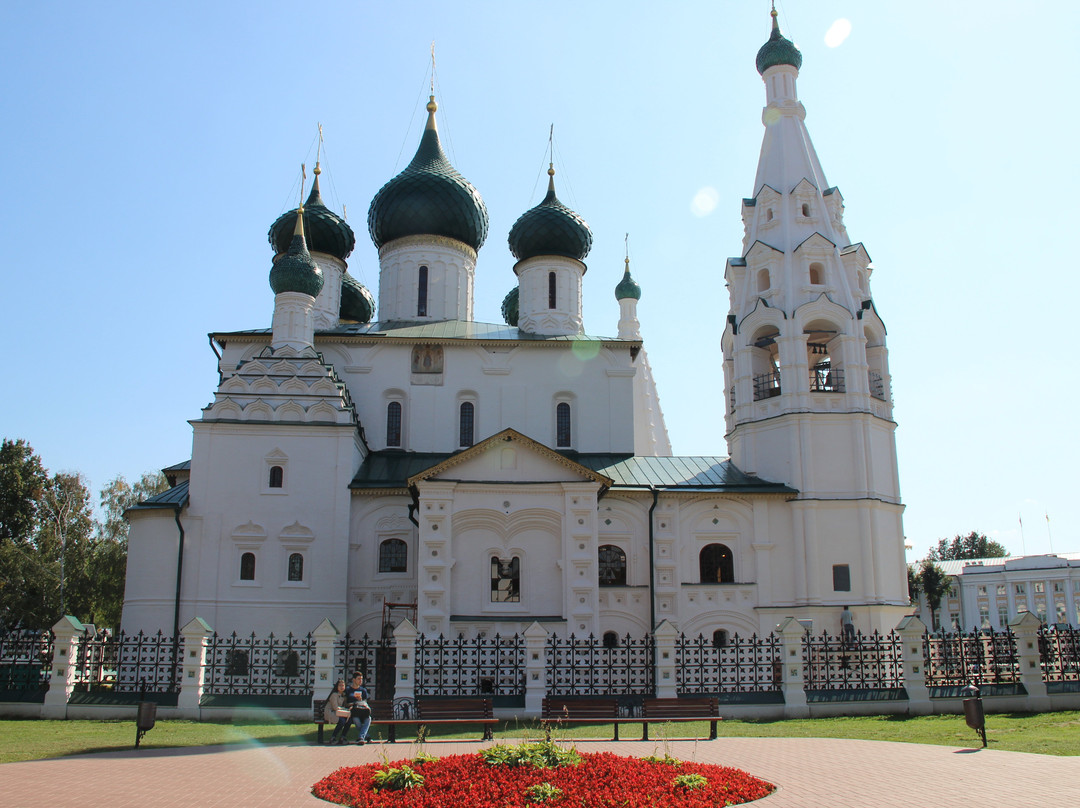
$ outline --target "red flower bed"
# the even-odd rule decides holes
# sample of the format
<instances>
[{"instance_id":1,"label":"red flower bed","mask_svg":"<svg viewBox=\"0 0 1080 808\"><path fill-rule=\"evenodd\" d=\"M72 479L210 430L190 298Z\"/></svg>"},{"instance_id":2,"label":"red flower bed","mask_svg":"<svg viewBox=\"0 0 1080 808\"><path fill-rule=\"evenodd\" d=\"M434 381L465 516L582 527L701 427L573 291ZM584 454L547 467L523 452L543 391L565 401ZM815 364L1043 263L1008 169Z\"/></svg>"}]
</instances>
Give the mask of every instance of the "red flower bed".
<instances>
[{"instance_id":1,"label":"red flower bed","mask_svg":"<svg viewBox=\"0 0 1080 808\"><path fill-rule=\"evenodd\" d=\"M711 808L757 800L771 793L774 786L739 770L710 764L652 762L605 753L581 753L581 765L545 769L534 766L489 766L479 754L456 755L419 763L407 760L339 769L313 786L314 796L346 806L363 806L425 808L536 808L525 792L531 786L547 782L563 793L541 804L555 808L562 805L580 808L615 806L622 808ZM423 784L413 789L374 791L373 776L376 771L407 764L424 778ZM708 784L692 790L674 783L677 776L701 774Z\"/></svg>"}]
</instances>

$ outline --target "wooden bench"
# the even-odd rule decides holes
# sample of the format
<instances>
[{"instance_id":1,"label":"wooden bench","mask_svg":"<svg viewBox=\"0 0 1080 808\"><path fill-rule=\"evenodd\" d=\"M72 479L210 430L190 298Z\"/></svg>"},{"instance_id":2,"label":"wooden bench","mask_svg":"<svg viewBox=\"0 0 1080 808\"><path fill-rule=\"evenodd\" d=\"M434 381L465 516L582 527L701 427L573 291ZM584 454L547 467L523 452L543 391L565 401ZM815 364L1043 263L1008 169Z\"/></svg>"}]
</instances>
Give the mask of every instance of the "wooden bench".
<instances>
[{"instance_id":1,"label":"wooden bench","mask_svg":"<svg viewBox=\"0 0 1080 808\"><path fill-rule=\"evenodd\" d=\"M493 736L492 728L498 721L493 714L493 707L491 698L457 698L453 699L417 699L413 716L395 717L393 701L387 700L369 700L372 713L372 728L386 725L389 743L396 743L397 725L414 725L418 727L429 725L482 724L483 728L482 740L491 740ZM314 722L318 727L318 743L323 744L323 729L325 725L323 714L326 700L314 700Z\"/></svg>"},{"instance_id":2,"label":"wooden bench","mask_svg":"<svg viewBox=\"0 0 1080 808\"><path fill-rule=\"evenodd\" d=\"M718 701L714 698L644 699L641 717L620 717L618 713L618 700L609 698L566 699L546 697L542 705L542 720L549 728L554 725L611 723L614 729L614 740L619 740L619 725L629 723L642 723L642 740L649 740L648 725L654 723L710 721L710 741L717 738L717 722L721 719L718 713Z\"/></svg>"}]
</instances>

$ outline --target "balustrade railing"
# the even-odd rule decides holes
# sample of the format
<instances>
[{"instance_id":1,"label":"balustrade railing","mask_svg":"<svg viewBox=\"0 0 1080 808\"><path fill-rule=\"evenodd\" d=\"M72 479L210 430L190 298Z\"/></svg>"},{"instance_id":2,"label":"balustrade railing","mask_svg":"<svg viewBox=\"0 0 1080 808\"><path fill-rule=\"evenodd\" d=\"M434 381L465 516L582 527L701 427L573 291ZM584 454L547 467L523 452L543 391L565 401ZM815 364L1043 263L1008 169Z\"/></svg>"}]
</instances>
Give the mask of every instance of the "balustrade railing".
<instances>
[{"instance_id":1,"label":"balustrade railing","mask_svg":"<svg viewBox=\"0 0 1080 808\"><path fill-rule=\"evenodd\" d=\"M927 687L975 684L1014 684L1020 682L1020 672L1015 637L1009 630L980 629L970 632L927 634L924 638L924 652L926 681Z\"/></svg>"},{"instance_id":2,"label":"balustrade railing","mask_svg":"<svg viewBox=\"0 0 1080 808\"><path fill-rule=\"evenodd\" d=\"M811 392L845 392L844 375L844 370L840 368L833 368L826 366L811 368L809 372L809 388Z\"/></svg>"},{"instance_id":3,"label":"balustrade railing","mask_svg":"<svg viewBox=\"0 0 1080 808\"><path fill-rule=\"evenodd\" d=\"M52 632L48 630L39 631L18 630L0 634L0 692L34 693L48 691L50 670L53 660L54 649Z\"/></svg>"},{"instance_id":4,"label":"balustrade railing","mask_svg":"<svg viewBox=\"0 0 1080 808\"><path fill-rule=\"evenodd\" d=\"M417 696L466 696L481 695L490 696L523 695L525 690L524 638L516 634L510 637L502 637L497 634L492 637L478 637L467 639L460 635L456 638L448 639L442 636L432 638L420 635L417 642L415 692Z\"/></svg>"},{"instance_id":5,"label":"balustrade railing","mask_svg":"<svg viewBox=\"0 0 1080 808\"><path fill-rule=\"evenodd\" d=\"M655 644L651 634L638 639L629 635L620 639L616 645L607 645L593 636L579 638L572 634L567 639L552 634L547 641L546 669L549 694L559 696L582 695L648 695L655 692Z\"/></svg>"},{"instance_id":6,"label":"balustrade railing","mask_svg":"<svg viewBox=\"0 0 1080 808\"><path fill-rule=\"evenodd\" d=\"M903 687L903 661L901 639L898 633L893 632L883 635L875 631L868 636L858 632L852 640L823 633L818 636L806 635L803 644L804 686L808 690L893 689Z\"/></svg>"},{"instance_id":7,"label":"balustrade railing","mask_svg":"<svg viewBox=\"0 0 1080 808\"><path fill-rule=\"evenodd\" d=\"M363 674L365 685L376 699L391 699L394 692L394 662L395 644L392 636L381 638L372 638L365 634L359 638L346 634L335 642L334 657L335 675L350 683L353 673L358 672Z\"/></svg>"},{"instance_id":8,"label":"balustrade railing","mask_svg":"<svg viewBox=\"0 0 1080 808\"><path fill-rule=\"evenodd\" d=\"M676 642L676 685L679 693L695 695L776 691L781 690L780 645L775 633L761 639L754 635L745 639L736 634L722 646L699 634L696 638L689 638L682 633Z\"/></svg>"},{"instance_id":9,"label":"balustrade railing","mask_svg":"<svg viewBox=\"0 0 1080 808\"><path fill-rule=\"evenodd\" d=\"M235 632L228 636L212 635L208 643L204 693L214 695L256 695L291 696L310 695L313 685L314 640L310 634L300 638L290 634L282 638L271 634L263 639L254 634L240 638Z\"/></svg>"},{"instance_id":10,"label":"balustrade railing","mask_svg":"<svg viewBox=\"0 0 1080 808\"><path fill-rule=\"evenodd\" d=\"M779 371L775 371L754 376L753 380L754 400L756 401L778 396L781 394L781 379Z\"/></svg>"},{"instance_id":11,"label":"balustrade railing","mask_svg":"<svg viewBox=\"0 0 1080 808\"><path fill-rule=\"evenodd\" d=\"M1071 627L1056 627L1044 628L1040 631L1038 641L1044 682L1080 682L1080 629Z\"/></svg>"},{"instance_id":12,"label":"balustrade railing","mask_svg":"<svg viewBox=\"0 0 1080 808\"><path fill-rule=\"evenodd\" d=\"M159 631L152 636L141 632L131 636L122 632L115 634L103 630L93 634L85 633L79 644L75 667L75 690L83 692L152 693L174 693L180 690L183 646L183 638L175 639Z\"/></svg>"}]
</instances>

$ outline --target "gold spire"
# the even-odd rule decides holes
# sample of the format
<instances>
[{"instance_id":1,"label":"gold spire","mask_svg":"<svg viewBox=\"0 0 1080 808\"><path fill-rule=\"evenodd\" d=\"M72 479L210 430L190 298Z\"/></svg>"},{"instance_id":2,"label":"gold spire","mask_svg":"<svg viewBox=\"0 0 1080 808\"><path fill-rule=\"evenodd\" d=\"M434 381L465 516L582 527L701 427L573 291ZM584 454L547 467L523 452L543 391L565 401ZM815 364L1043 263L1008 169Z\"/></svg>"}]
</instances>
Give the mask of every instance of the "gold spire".
<instances>
[{"instance_id":1,"label":"gold spire","mask_svg":"<svg viewBox=\"0 0 1080 808\"><path fill-rule=\"evenodd\" d=\"M300 202L298 206L296 224L294 230L294 236L297 235L304 237L303 217L304 184L306 180L306 164L302 162L301 167L302 178L300 192Z\"/></svg>"},{"instance_id":2,"label":"gold spire","mask_svg":"<svg viewBox=\"0 0 1080 808\"><path fill-rule=\"evenodd\" d=\"M428 118L425 129L430 130L437 130L435 115L438 106L435 100L434 94L432 94L426 107L428 114Z\"/></svg>"},{"instance_id":3,"label":"gold spire","mask_svg":"<svg viewBox=\"0 0 1080 808\"><path fill-rule=\"evenodd\" d=\"M772 0L770 16L772 17L772 27L774 30L778 30L778 13L775 6L775 0Z\"/></svg>"},{"instance_id":4,"label":"gold spire","mask_svg":"<svg viewBox=\"0 0 1080 808\"><path fill-rule=\"evenodd\" d=\"M548 190L549 193L554 193L555 189L554 184L554 179L555 171L553 167L553 163L549 163L549 168L547 172L549 177L549 181Z\"/></svg>"}]
</instances>

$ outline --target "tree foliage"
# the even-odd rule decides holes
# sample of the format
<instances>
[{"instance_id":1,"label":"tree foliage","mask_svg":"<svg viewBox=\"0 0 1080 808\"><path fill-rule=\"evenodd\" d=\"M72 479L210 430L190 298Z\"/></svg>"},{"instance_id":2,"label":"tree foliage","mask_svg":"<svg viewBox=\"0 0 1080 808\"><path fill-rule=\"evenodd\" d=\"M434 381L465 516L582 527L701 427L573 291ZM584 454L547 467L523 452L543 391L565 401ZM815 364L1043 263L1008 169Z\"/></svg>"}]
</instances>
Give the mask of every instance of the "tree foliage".
<instances>
[{"instance_id":1,"label":"tree foliage","mask_svg":"<svg viewBox=\"0 0 1080 808\"><path fill-rule=\"evenodd\" d=\"M4 440L0 450L0 629L19 627L39 628L52 626L62 614L71 614L85 622L116 627L119 623L125 579L127 547L127 525L122 515L128 507L168 487L161 474L145 474L132 486L121 476L109 482L101 492L103 521L94 520L90 490L81 474L69 472L49 473L27 442Z\"/></svg>"},{"instance_id":2,"label":"tree foliage","mask_svg":"<svg viewBox=\"0 0 1080 808\"><path fill-rule=\"evenodd\" d=\"M972 532L965 536L958 535L950 539L945 538L939 539L937 546L929 551L928 558L932 560L954 560L1004 557L1008 555L1006 548L997 541L990 540L987 536L976 531Z\"/></svg>"},{"instance_id":3,"label":"tree foliage","mask_svg":"<svg viewBox=\"0 0 1080 808\"><path fill-rule=\"evenodd\" d=\"M952 585L951 577L946 573L944 569L935 563L933 559L927 558L921 564L917 576L919 588L926 599L927 604L931 612L931 625L936 627L937 621L936 616L942 600L949 591Z\"/></svg>"}]
</instances>

